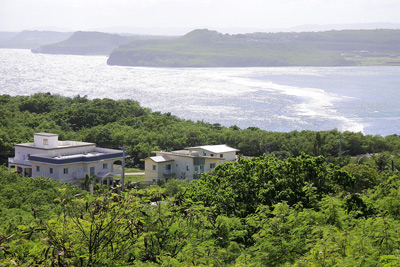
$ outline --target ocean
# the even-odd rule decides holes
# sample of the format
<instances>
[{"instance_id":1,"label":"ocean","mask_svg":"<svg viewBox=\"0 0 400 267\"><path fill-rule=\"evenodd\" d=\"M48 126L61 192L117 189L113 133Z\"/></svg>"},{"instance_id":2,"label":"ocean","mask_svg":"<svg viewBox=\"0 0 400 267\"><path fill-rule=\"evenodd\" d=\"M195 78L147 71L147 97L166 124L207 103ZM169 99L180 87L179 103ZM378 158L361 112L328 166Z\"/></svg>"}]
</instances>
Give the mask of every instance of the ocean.
<instances>
[{"instance_id":1,"label":"ocean","mask_svg":"<svg viewBox=\"0 0 400 267\"><path fill-rule=\"evenodd\" d=\"M257 127L263 130L285 132L296 130L329 130L350 131L383 136L400 133L400 67L393 66L365 67L280 67L246 68L156 68L113 66L107 66L107 56L48 55L32 53L28 50L0 49L0 94L17 95L29 95L39 92L48 92L65 96L85 96L89 98L132 99L154 111L168 112L183 119L216 123L226 126L236 125L243 129L249 127Z\"/></svg>"}]
</instances>

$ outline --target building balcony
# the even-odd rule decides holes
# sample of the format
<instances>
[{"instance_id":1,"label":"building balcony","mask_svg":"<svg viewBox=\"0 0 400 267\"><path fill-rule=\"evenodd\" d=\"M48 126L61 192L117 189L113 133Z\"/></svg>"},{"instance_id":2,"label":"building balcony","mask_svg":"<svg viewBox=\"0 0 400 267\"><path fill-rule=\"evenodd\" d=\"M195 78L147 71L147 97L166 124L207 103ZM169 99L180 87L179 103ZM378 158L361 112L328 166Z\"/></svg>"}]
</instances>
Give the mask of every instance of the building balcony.
<instances>
[{"instance_id":1,"label":"building balcony","mask_svg":"<svg viewBox=\"0 0 400 267\"><path fill-rule=\"evenodd\" d=\"M175 173L176 175L175 171L171 170L165 170L163 171L163 175L166 179L167 178L175 177Z\"/></svg>"},{"instance_id":2,"label":"building balcony","mask_svg":"<svg viewBox=\"0 0 400 267\"><path fill-rule=\"evenodd\" d=\"M8 158L8 162L10 166L10 164L13 165L19 165L32 166L32 165L29 161L14 159L16 158Z\"/></svg>"}]
</instances>

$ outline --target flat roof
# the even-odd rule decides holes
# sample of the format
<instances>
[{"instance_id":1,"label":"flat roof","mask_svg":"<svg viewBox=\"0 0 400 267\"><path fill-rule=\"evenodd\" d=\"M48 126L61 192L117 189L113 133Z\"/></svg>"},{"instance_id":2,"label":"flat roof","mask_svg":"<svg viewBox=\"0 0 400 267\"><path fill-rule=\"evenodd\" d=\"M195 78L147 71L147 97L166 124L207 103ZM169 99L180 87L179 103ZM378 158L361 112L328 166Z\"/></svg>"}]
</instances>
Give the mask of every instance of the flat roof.
<instances>
[{"instance_id":1,"label":"flat roof","mask_svg":"<svg viewBox=\"0 0 400 267\"><path fill-rule=\"evenodd\" d=\"M48 133L42 132L44 133L34 133L34 135L47 136L47 137L54 136L58 136L58 134Z\"/></svg>"},{"instance_id":2,"label":"flat roof","mask_svg":"<svg viewBox=\"0 0 400 267\"><path fill-rule=\"evenodd\" d=\"M190 147L186 149L192 150L197 149L201 149L206 150L213 153L218 153L235 152L240 151L239 149L233 148L228 146L224 144L220 144L222 145L210 145L191 147Z\"/></svg>"},{"instance_id":3,"label":"flat roof","mask_svg":"<svg viewBox=\"0 0 400 267\"><path fill-rule=\"evenodd\" d=\"M92 162L104 160L109 159L123 159L123 151L119 150L110 150L108 151L91 151L86 153L82 152L73 154L57 155L54 156L46 154L36 154L30 155L28 160L32 162L39 162L51 164L68 164L84 162Z\"/></svg>"},{"instance_id":4,"label":"flat roof","mask_svg":"<svg viewBox=\"0 0 400 267\"><path fill-rule=\"evenodd\" d=\"M178 150L176 151L167 152L163 151L152 151L152 153L164 154L173 156L177 156L195 158L204 158L209 159L222 160L226 158L224 158L212 156L205 156L199 153L190 153L190 151L186 150Z\"/></svg>"},{"instance_id":5,"label":"flat roof","mask_svg":"<svg viewBox=\"0 0 400 267\"><path fill-rule=\"evenodd\" d=\"M152 160L157 163L172 161L174 161L174 160L166 156L155 156L151 157L148 157Z\"/></svg>"},{"instance_id":6,"label":"flat roof","mask_svg":"<svg viewBox=\"0 0 400 267\"><path fill-rule=\"evenodd\" d=\"M76 141L72 141L66 140L68 141L58 141L58 143L57 147L47 148L42 147L38 147L34 145L34 142L24 143L16 144L13 146L17 146L26 147L39 149L46 150L54 150L58 149L75 147L90 146L94 146L97 144L93 143L84 142Z\"/></svg>"}]
</instances>

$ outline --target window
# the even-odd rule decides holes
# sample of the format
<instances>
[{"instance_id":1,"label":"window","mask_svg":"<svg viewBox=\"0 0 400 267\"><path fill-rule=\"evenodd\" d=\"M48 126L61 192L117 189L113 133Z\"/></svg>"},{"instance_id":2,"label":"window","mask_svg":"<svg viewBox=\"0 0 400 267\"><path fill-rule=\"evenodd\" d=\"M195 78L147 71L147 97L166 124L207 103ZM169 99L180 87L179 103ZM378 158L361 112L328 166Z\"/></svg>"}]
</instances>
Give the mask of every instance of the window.
<instances>
[{"instance_id":1,"label":"window","mask_svg":"<svg viewBox=\"0 0 400 267\"><path fill-rule=\"evenodd\" d=\"M214 154L210 154L211 157L214 157Z\"/></svg>"},{"instance_id":2,"label":"window","mask_svg":"<svg viewBox=\"0 0 400 267\"><path fill-rule=\"evenodd\" d=\"M165 166L166 170L171 170L171 164L168 164L167 166L166 164L166 168Z\"/></svg>"},{"instance_id":3,"label":"window","mask_svg":"<svg viewBox=\"0 0 400 267\"><path fill-rule=\"evenodd\" d=\"M40 172L40 166L36 166L36 172Z\"/></svg>"},{"instance_id":4,"label":"window","mask_svg":"<svg viewBox=\"0 0 400 267\"><path fill-rule=\"evenodd\" d=\"M190 171L190 169L188 165L186 165L186 171Z\"/></svg>"},{"instance_id":5,"label":"window","mask_svg":"<svg viewBox=\"0 0 400 267\"><path fill-rule=\"evenodd\" d=\"M108 169L108 164L107 163L103 163L103 169Z\"/></svg>"},{"instance_id":6,"label":"window","mask_svg":"<svg viewBox=\"0 0 400 267\"><path fill-rule=\"evenodd\" d=\"M220 154L220 158L223 158L223 154Z\"/></svg>"},{"instance_id":7,"label":"window","mask_svg":"<svg viewBox=\"0 0 400 267\"><path fill-rule=\"evenodd\" d=\"M64 174L68 174L68 168L64 168L63 171Z\"/></svg>"},{"instance_id":8,"label":"window","mask_svg":"<svg viewBox=\"0 0 400 267\"><path fill-rule=\"evenodd\" d=\"M210 169L214 169L216 165L215 163L211 163L210 165Z\"/></svg>"},{"instance_id":9,"label":"window","mask_svg":"<svg viewBox=\"0 0 400 267\"><path fill-rule=\"evenodd\" d=\"M152 168L154 172L156 169L156 165L153 165Z\"/></svg>"},{"instance_id":10,"label":"window","mask_svg":"<svg viewBox=\"0 0 400 267\"><path fill-rule=\"evenodd\" d=\"M48 145L48 139L43 139L43 145Z\"/></svg>"},{"instance_id":11,"label":"window","mask_svg":"<svg viewBox=\"0 0 400 267\"><path fill-rule=\"evenodd\" d=\"M54 172L53 168L49 168L49 173L51 174L55 173Z\"/></svg>"}]
</instances>

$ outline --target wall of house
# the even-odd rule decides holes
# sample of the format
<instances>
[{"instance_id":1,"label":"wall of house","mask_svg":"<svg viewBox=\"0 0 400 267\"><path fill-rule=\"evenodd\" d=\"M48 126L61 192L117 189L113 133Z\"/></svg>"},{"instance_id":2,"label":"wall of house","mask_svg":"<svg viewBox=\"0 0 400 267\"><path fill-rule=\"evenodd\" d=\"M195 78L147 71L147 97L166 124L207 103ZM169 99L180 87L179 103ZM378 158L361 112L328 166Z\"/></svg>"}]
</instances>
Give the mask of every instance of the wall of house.
<instances>
[{"instance_id":1,"label":"wall of house","mask_svg":"<svg viewBox=\"0 0 400 267\"><path fill-rule=\"evenodd\" d=\"M176 155L167 155L172 159L174 159L173 168L175 172L175 178L178 179L183 179L192 180L193 178L194 167L193 166L193 158Z\"/></svg>"},{"instance_id":2,"label":"wall of house","mask_svg":"<svg viewBox=\"0 0 400 267\"><path fill-rule=\"evenodd\" d=\"M104 161L88 163L79 163L60 165L55 165L43 163L32 163L32 177L38 177L43 176L55 179L63 182L74 183L78 180L84 178L87 172L90 176L90 171L91 167L94 167L94 174L97 175L102 172L108 173L106 172L112 173L112 167L114 160L104 160ZM64 174L64 168L68 168L68 173ZM107 163L107 168L103 168L103 164ZM50 168L53 168L53 173L50 173ZM36 168L39 167L39 170Z\"/></svg>"},{"instance_id":3,"label":"wall of house","mask_svg":"<svg viewBox=\"0 0 400 267\"><path fill-rule=\"evenodd\" d=\"M193 149L193 151L197 151L200 155L201 156L210 156L215 157L220 159L222 153L222 158L224 158L224 160L219 160L220 164L221 163L228 161L235 161L236 159L236 153L235 151L231 152L217 153L213 153L209 151L199 148L195 148L197 149Z\"/></svg>"},{"instance_id":4,"label":"wall of house","mask_svg":"<svg viewBox=\"0 0 400 267\"><path fill-rule=\"evenodd\" d=\"M32 165L32 177L38 177L42 176L58 180L59 175L58 172L58 166L46 164L42 164L34 163ZM53 173L50 173L50 168L54 169L53 170ZM39 165L40 170L38 171L37 172L37 168Z\"/></svg>"},{"instance_id":5,"label":"wall of house","mask_svg":"<svg viewBox=\"0 0 400 267\"><path fill-rule=\"evenodd\" d=\"M210 167L210 164L215 164L216 167L219 164L219 160L217 159L209 159L207 158L205 162L205 172L208 172L214 169L215 167L213 168Z\"/></svg>"},{"instance_id":6,"label":"wall of house","mask_svg":"<svg viewBox=\"0 0 400 267\"><path fill-rule=\"evenodd\" d=\"M224 158L226 159L222 162L232 161L235 161L236 159L236 152L224 152L226 153L221 153L223 154L223 158Z\"/></svg>"},{"instance_id":7,"label":"wall of house","mask_svg":"<svg viewBox=\"0 0 400 267\"><path fill-rule=\"evenodd\" d=\"M43 150L38 149L30 147L16 146L15 147L15 152L14 161L25 164L30 165L30 163L28 160L28 154L37 154L42 152Z\"/></svg>"},{"instance_id":8,"label":"wall of house","mask_svg":"<svg viewBox=\"0 0 400 267\"><path fill-rule=\"evenodd\" d=\"M145 159L145 182L150 182L157 181L159 177L158 172L159 169L158 164L149 158ZM153 165L157 166L156 167L156 170L153 170Z\"/></svg>"},{"instance_id":9,"label":"wall of house","mask_svg":"<svg viewBox=\"0 0 400 267\"><path fill-rule=\"evenodd\" d=\"M34 134L34 143L35 147L46 148L56 148L58 145L58 135L51 134L53 135L48 135Z\"/></svg>"},{"instance_id":10,"label":"wall of house","mask_svg":"<svg viewBox=\"0 0 400 267\"><path fill-rule=\"evenodd\" d=\"M178 155L169 154L168 153L168 157L174 160L173 162L169 161L169 162L156 163L149 158L145 160L145 182L151 182L156 181L159 179L164 178L164 172L166 165L171 164L171 172L175 172L175 178L180 179L193 180L195 172L194 159L196 158ZM219 158L201 158L205 161L200 165L204 166L204 172L209 172L214 168L210 168L210 164L215 164L215 166L219 164ZM153 170L153 165L156 165L156 171ZM157 153L157 156L165 155L161 153Z\"/></svg>"}]
</instances>

